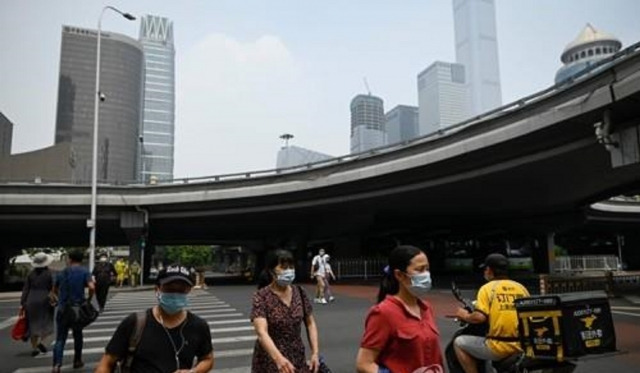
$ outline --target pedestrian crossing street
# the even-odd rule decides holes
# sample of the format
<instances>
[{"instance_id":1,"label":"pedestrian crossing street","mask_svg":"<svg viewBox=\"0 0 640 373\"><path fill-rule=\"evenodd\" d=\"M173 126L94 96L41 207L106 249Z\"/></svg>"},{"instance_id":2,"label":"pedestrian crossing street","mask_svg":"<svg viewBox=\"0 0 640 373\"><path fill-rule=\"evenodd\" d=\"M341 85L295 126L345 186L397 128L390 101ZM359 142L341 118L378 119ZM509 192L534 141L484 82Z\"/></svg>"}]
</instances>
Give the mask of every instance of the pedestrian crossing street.
<instances>
[{"instance_id":1,"label":"pedestrian crossing street","mask_svg":"<svg viewBox=\"0 0 640 373\"><path fill-rule=\"evenodd\" d=\"M189 310L208 322L211 331L215 363L212 372L221 373L250 373L251 357L256 336L248 315L244 314L205 290L193 290L189 296ZM103 355L105 347L119 324L130 313L142 311L158 303L154 291L145 291L119 292L107 301L104 311L96 321L84 330L83 359L86 366L82 369L72 369L71 365L73 357L73 338L70 331L69 337L65 346L63 372L93 372L97 363ZM38 373L51 371L52 355L50 351L34 358L34 366L17 369L13 373Z\"/></svg>"}]
</instances>

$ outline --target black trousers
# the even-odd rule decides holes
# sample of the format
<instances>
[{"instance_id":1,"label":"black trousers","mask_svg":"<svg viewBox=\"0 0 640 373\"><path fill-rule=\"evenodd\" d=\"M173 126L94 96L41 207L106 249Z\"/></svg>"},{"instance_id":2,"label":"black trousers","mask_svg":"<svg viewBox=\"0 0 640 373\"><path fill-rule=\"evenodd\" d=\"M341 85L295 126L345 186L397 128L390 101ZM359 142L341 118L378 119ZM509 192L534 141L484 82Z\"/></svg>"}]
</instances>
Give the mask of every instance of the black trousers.
<instances>
[{"instance_id":1,"label":"black trousers","mask_svg":"<svg viewBox=\"0 0 640 373\"><path fill-rule=\"evenodd\" d=\"M103 309L106 303L110 285L110 281L103 281L97 280L96 283L96 296L100 309Z\"/></svg>"}]
</instances>

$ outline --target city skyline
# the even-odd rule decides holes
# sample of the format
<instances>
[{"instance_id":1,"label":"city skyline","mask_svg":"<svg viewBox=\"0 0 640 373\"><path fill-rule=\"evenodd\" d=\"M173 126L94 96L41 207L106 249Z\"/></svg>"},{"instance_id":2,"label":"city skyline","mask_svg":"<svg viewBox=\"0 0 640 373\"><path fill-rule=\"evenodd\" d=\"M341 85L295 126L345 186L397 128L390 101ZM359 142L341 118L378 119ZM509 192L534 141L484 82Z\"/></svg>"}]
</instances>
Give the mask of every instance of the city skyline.
<instances>
[{"instance_id":1,"label":"city skyline","mask_svg":"<svg viewBox=\"0 0 640 373\"><path fill-rule=\"evenodd\" d=\"M141 1L135 3L116 1L109 3L137 15L156 14L170 18L180 31L176 35L176 177L208 175L273 167L273 155L280 146L279 133L295 133L298 145L330 154L340 155L349 153L349 101L355 94L366 93L361 78L367 76L374 95L382 97L389 108L399 105L416 105L415 75L435 60L453 61L455 55L452 1L408 2L401 7L369 2L306 4L286 1L278 5L254 4L251 14L242 6L225 1L209 4L190 2L180 5L164 2ZM13 154L52 146L57 95L55 72L58 68L61 25L66 23L94 29L102 4L66 0L52 5L42 1L9 1L0 5L0 22L3 26L0 44L4 52L0 59L1 96L0 110L14 122ZM553 76L561 64L559 56L564 47L588 23L617 36L626 47L640 39L640 31L632 15L640 13L639 2L618 0L605 4L595 1L523 1L516 3L496 0L496 16L503 99L507 103L553 84ZM135 37L140 23L123 23L113 17L104 17L103 30ZM240 148L251 150L239 155L234 151ZM33 101L40 103L38 110L32 110ZM353 15L363 13L356 24Z\"/></svg>"}]
</instances>

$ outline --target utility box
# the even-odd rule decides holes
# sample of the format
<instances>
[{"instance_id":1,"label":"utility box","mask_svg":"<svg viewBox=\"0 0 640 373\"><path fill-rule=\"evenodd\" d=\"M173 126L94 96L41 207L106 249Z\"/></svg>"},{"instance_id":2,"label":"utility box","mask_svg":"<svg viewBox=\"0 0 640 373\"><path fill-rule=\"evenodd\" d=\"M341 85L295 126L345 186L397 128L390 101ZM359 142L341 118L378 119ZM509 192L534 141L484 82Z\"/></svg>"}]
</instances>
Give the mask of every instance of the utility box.
<instances>
[{"instance_id":1,"label":"utility box","mask_svg":"<svg viewBox=\"0 0 640 373\"><path fill-rule=\"evenodd\" d=\"M519 321L519 332L521 345L527 356L534 358L548 358L560 361L589 354L597 354L616 351L615 331L607 295L602 291L543 295L517 299L515 305Z\"/></svg>"}]
</instances>

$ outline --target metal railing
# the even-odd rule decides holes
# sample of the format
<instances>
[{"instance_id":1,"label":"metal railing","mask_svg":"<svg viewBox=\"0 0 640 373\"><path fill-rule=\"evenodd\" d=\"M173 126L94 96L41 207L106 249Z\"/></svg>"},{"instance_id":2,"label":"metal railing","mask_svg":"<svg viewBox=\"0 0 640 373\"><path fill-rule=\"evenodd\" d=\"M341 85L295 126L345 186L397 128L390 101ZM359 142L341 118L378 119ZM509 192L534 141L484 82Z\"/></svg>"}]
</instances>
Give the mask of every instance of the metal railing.
<instances>
[{"instance_id":1,"label":"metal railing","mask_svg":"<svg viewBox=\"0 0 640 373\"><path fill-rule=\"evenodd\" d=\"M613 255L607 256L588 255L584 256L566 256L556 257L553 268L556 272L567 273L577 273L593 271L615 271L621 269L621 264L618 257Z\"/></svg>"},{"instance_id":2,"label":"metal railing","mask_svg":"<svg viewBox=\"0 0 640 373\"><path fill-rule=\"evenodd\" d=\"M540 294L554 294L575 292L596 291L604 291L610 296L616 296L631 292L637 292L640 287L640 272L622 272L608 271L594 276L576 276L548 275L544 274L539 276Z\"/></svg>"},{"instance_id":3,"label":"metal railing","mask_svg":"<svg viewBox=\"0 0 640 373\"><path fill-rule=\"evenodd\" d=\"M337 279L348 278L358 278L365 279L381 277L383 273L383 268L387 265L388 261L386 258L357 258L353 259L341 259L332 261L332 268Z\"/></svg>"}]
</instances>

